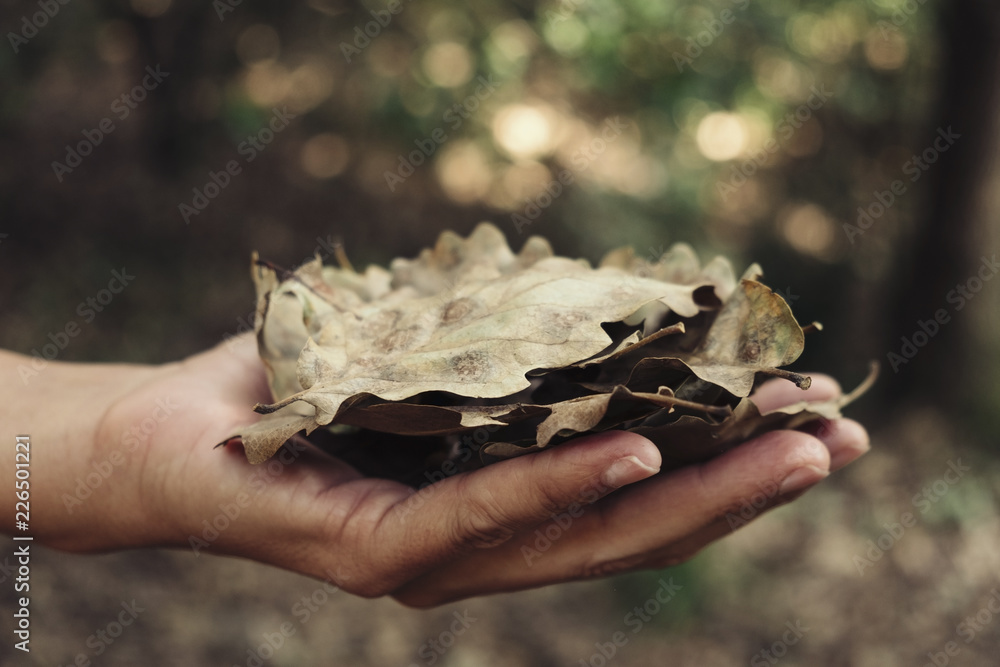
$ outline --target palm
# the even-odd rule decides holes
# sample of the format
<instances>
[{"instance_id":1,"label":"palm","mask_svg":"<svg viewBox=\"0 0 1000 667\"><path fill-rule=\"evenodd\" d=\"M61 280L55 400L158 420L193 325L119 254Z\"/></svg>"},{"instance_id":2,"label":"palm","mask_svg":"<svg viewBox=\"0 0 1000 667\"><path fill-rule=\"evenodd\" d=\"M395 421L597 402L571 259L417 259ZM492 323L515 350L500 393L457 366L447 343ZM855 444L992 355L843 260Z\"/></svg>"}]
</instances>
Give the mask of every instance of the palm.
<instances>
[{"instance_id":1,"label":"palm","mask_svg":"<svg viewBox=\"0 0 1000 667\"><path fill-rule=\"evenodd\" d=\"M216 449L216 445L226 439L236 428L256 418L249 406L270 398L264 373L251 339L245 337L232 345L224 345L185 361L160 368L148 381L113 405L103 420L100 447L120 449L121 439L113 436L138 427L138 437L145 440L129 461L133 474L128 475L139 503L165 524L176 528L165 538L173 546L207 543L202 552L239 553L243 535L256 535L257 559L269 560L268 551L282 551L282 530L294 525L322 525L334 532L341 532L333 517L352 518L361 514L376 517L412 492L405 485L363 476L343 462L293 444L280 456L261 466L251 466L238 448ZM351 517L339 510L352 507Z\"/></svg>"}]
</instances>

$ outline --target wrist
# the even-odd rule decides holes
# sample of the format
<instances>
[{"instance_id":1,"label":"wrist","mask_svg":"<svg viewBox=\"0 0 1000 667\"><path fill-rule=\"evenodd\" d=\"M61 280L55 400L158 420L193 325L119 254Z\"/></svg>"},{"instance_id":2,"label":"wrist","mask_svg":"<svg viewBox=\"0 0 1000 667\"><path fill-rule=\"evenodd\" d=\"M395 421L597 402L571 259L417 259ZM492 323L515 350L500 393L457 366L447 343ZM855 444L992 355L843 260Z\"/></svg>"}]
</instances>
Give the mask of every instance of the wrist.
<instances>
[{"instance_id":1,"label":"wrist","mask_svg":"<svg viewBox=\"0 0 1000 667\"><path fill-rule=\"evenodd\" d=\"M40 370L27 375L18 369L31 368L31 358L0 350L0 369L7 382L0 389L0 436L6 444L4 451L10 452L0 463L0 472L6 480L13 480L13 444L17 435L30 435L30 534L41 542L60 549L89 551L121 546L126 528L121 519L109 520L110 516L121 516L121 508L115 505L131 501L121 493L131 485L113 477L116 466L111 463L106 434L102 432L105 415L122 398L156 374L157 367L134 365L49 362ZM10 533L14 526L13 503L3 509L3 530ZM128 510L123 518L133 522L136 513Z\"/></svg>"}]
</instances>

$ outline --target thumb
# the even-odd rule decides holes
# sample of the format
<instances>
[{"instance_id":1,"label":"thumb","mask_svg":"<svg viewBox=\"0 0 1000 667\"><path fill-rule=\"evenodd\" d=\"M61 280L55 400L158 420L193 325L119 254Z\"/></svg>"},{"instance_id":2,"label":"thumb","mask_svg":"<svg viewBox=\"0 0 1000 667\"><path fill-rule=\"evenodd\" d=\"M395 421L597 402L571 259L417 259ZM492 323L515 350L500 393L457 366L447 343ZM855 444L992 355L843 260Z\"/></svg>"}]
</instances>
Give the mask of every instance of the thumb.
<instances>
[{"instance_id":1,"label":"thumb","mask_svg":"<svg viewBox=\"0 0 1000 667\"><path fill-rule=\"evenodd\" d=\"M617 489L649 477L658 472L661 462L659 450L647 439L634 433L615 431L584 438L546 451L501 462L476 471L459 475L422 489L397 505L381 526L396 533L382 543L416 545L407 555L408 561L421 563L423 571L448 559L476 549L494 547L508 540L517 533L536 526L577 503L591 503Z\"/></svg>"}]
</instances>

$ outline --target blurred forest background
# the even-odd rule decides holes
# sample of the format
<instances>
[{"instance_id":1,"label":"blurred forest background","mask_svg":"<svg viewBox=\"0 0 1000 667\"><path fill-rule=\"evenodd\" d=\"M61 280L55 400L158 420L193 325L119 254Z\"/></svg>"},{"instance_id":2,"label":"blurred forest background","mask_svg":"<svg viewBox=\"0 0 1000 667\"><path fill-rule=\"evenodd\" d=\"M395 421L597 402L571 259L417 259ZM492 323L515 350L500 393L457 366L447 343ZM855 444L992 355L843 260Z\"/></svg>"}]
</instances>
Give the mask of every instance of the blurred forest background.
<instances>
[{"instance_id":1,"label":"blurred forest background","mask_svg":"<svg viewBox=\"0 0 1000 667\"><path fill-rule=\"evenodd\" d=\"M318 582L250 563L160 551L78 557L45 550L33 563L36 664L68 664L81 651L103 665L251 665L259 654L271 665L692 665L988 665L1000 651L1000 622L987 606L1000 585L1000 467L994 457L1000 424L1000 282L986 261L1000 252L1000 78L1000 6L987 0L400 0L314 0L286 5L233 0L0 1L0 346L36 354L71 320L81 325L59 360L160 362L181 358L245 329L254 307L248 268L251 251L290 267L340 241L356 267L414 254L447 228L465 234L481 219L497 223L517 250L530 233L545 235L560 254L598 259L613 246L630 245L652 262L674 241L691 243L705 259L724 253L741 267L756 260L802 322L823 321L796 369L828 372L853 387L876 358L884 370L877 388L849 412L873 430L873 452L790 507L782 508L676 569L481 599L426 613L334 593L301 626L291 610ZM148 611L98 658L87 640L134 597ZM622 621L656 593L664 576L684 589L635 634ZM87 320L79 308L124 267L136 279ZM477 620L442 654L427 649L466 608ZM595 651L620 629L630 638L609 661ZM265 637L290 620L298 632L269 652ZM888 533L905 511L918 518L902 535ZM972 468L955 481L950 462ZM789 636L787 622L809 630Z\"/></svg>"}]
</instances>

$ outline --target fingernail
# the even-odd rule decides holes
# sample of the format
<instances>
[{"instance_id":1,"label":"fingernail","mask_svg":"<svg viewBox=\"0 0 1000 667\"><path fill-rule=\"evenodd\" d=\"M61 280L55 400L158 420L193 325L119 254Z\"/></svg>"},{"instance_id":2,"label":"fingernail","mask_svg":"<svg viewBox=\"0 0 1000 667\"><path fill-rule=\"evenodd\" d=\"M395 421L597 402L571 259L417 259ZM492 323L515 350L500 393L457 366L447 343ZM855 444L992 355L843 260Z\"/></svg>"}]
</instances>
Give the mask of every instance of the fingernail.
<instances>
[{"instance_id":1,"label":"fingernail","mask_svg":"<svg viewBox=\"0 0 1000 667\"><path fill-rule=\"evenodd\" d=\"M616 461L604 471L601 479L604 485L616 489L649 477L658 472L660 468L654 468L644 463L635 456L628 456Z\"/></svg>"},{"instance_id":2,"label":"fingernail","mask_svg":"<svg viewBox=\"0 0 1000 667\"><path fill-rule=\"evenodd\" d=\"M830 453L830 467L831 471L840 469L869 451L870 447L869 437L865 429L858 423L848 419L840 419L829 423L828 427L819 432L817 436L827 447Z\"/></svg>"},{"instance_id":3,"label":"fingernail","mask_svg":"<svg viewBox=\"0 0 1000 667\"><path fill-rule=\"evenodd\" d=\"M829 471L821 469L815 466L805 466L795 470L783 479L779 488L779 494L783 495L802 490L823 480L829 475Z\"/></svg>"}]
</instances>

